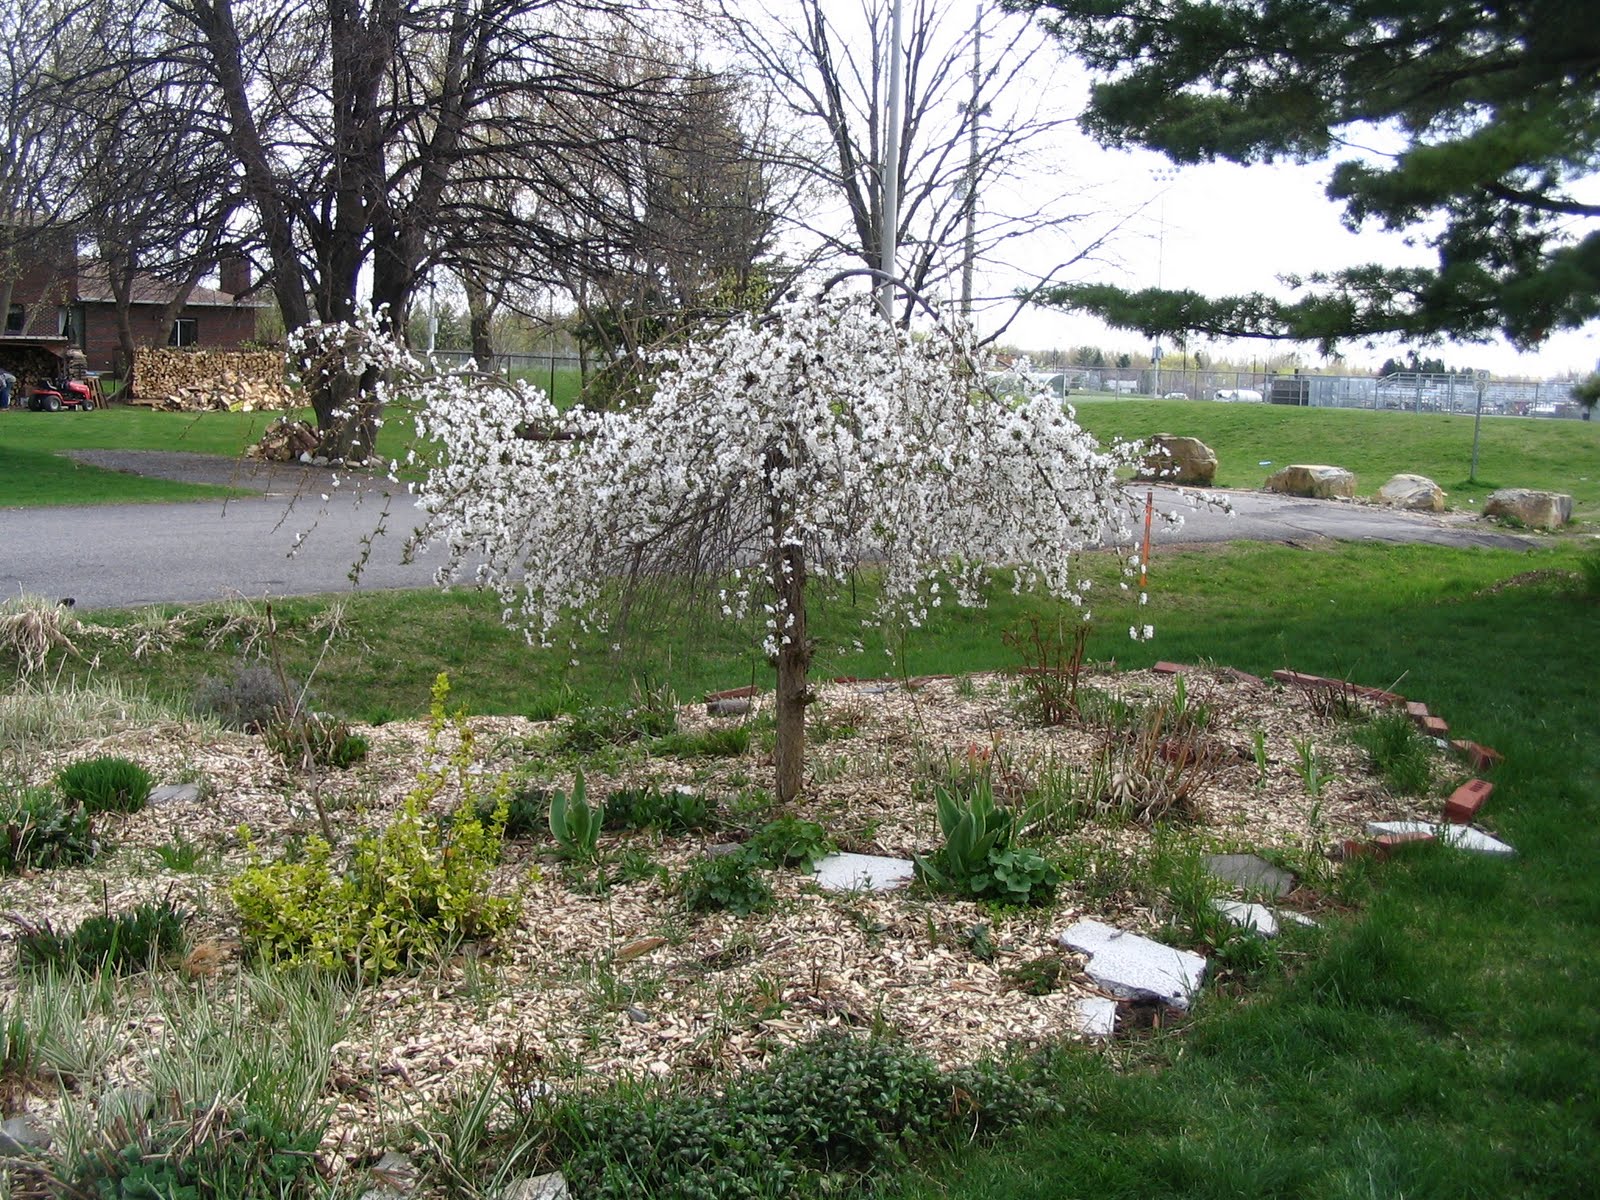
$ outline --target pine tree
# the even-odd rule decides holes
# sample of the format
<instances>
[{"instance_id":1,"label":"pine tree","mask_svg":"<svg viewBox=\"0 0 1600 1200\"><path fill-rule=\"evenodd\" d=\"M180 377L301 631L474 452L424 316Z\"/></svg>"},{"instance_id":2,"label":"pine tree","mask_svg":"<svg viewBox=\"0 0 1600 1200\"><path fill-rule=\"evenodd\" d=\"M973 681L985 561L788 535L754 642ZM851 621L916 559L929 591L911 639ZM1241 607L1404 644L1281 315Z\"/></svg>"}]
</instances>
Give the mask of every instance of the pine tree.
<instances>
[{"instance_id":1,"label":"pine tree","mask_svg":"<svg viewBox=\"0 0 1600 1200\"><path fill-rule=\"evenodd\" d=\"M1309 161L1328 157L1368 125L1392 126L1406 135L1407 147L1393 158L1338 161L1327 190L1352 228L1416 229L1437 254L1431 268L1401 268L1372 264L1301 280L1301 296L1289 302L1257 294L1219 297L1154 289L1132 292L1101 284L1052 288L1046 302L1095 312L1110 322L1155 337L1194 333L1317 340L1326 348L1344 339L1380 333L1481 338L1498 331L1523 348L1539 344L1554 330L1578 327L1600 314L1600 205L1577 199L1572 184L1594 170L1600 149L1600 29L1590 0L1218 0L1006 0L1009 8L1032 11L1103 80L1094 87L1085 123L1108 146L1147 146L1179 163Z\"/></svg>"}]
</instances>

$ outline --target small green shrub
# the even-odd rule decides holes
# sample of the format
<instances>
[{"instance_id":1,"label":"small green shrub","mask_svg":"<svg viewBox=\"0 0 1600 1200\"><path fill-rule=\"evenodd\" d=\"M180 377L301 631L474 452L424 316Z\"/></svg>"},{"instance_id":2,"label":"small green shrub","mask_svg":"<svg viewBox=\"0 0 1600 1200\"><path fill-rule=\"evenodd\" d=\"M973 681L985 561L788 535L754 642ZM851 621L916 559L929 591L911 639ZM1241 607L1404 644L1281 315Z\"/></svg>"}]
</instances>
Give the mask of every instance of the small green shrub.
<instances>
[{"instance_id":1,"label":"small green shrub","mask_svg":"<svg viewBox=\"0 0 1600 1200\"><path fill-rule=\"evenodd\" d=\"M690 911L706 912L727 910L742 916L766 909L773 901L773 891L759 871L756 861L745 851L700 860L691 866L679 881L678 889Z\"/></svg>"},{"instance_id":2,"label":"small green shrub","mask_svg":"<svg viewBox=\"0 0 1600 1200\"><path fill-rule=\"evenodd\" d=\"M551 795L547 826L564 853L582 863L595 860L603 814L589 805L586 798L586 783L583 773L580 769L576 774L571 794L558 790Z\"/></svg>"},{"instance_id":3,"label":"small green shrub","mask_svg":"<svg viewBox=\"0 0 1600 1200\"><path fill-rule=\"evenodd\" d=\"M194 693L193 706L198 715L213 717L226 727L251 733L259 733L293 706L292 696L286 696L283 683L271 668L263 664L248 664L241 662L226 676L205 678Z\"/></svg>"},{"instance_id":4,"label":"small green shrub","mask_svg":"<svg viewBox=\"0 0 1600 1200\"><path fill-rule=\"evenodd\" d=\"M78 864L92 860L97 849L90 816L82 804L65 801L51 788L29 787L0 792L0 875L29 868L39 869Z\"/></svg>"},{"instance_id":5,"label":"small green shrub","mask_svg":"<svg viewBox=\"0 0 1600 1200\"><path fill-rule=\"evenodd\" d=\"M747 850L767 865L774 867L793 867L808 871L815 862L832 851L833 845L820 824L785 814L759 828L747 843Z\"/></svg>"},{"instance_id":6,"label":"small green shrub","mask_svg":"<svg viewBox=\"0 0 1600 1200\"><path fill-rule=\"evenodd\" d=\"M1053 898L1060 874L1052 864L1035 852L1020 848L991 851L988 860L988 880L979 875L972 880L975 890L982 883L982 890L976 893L1003 903L1026 905L1045 903Z\"/></svg>"},{"instance_id":7,"label":"small green shrub","mask_svg":"<svg viewBox=\"0 0 1600 1200\"><path fill-rule=\"evenodd\" d=\"M149 773L140 765L124 758L113 756L103 756L74 763L62 769L57 776L57 785L68 800L82 805L90 815L103 812L133 813L142 810L148 802L153 782Z\"/></svg>"},{"instance_id":8,"label":"small green shrub","mask_svg":"<svg viewBox=\"0 0 1600 1200\"><path fill-rule=\"evenodd\" d=\"M787 1051L765 1071L746 1076L722 1093L618 1087L598 1094L572 1093L547 1102L526 1118L550 1139L549 1149L575 1193L596 1200L635 1200L640 1196L676 1196L734 1200L827 1194L850 1173L903 1164L934 1147L963 1145L1036 1120L1061 1108L1041 1072L980 1065L947 1072L911 1049L885 1038L864 1039L829 1033Z\"/></svg>"},{"instance_id":9,"label":"small green shrub","mask_svg":"<svg viewBox=\"0 0 1600 1200\"><path fill-rule=\"evenodd\" d=\"M715 801L703 794L679 788L663 791L653 784L644 787L616 789L607 796L604 807L603 825L608 829L656 829L668 834L714 829L718 824Z\"/></svg>"},{"instance_id":10,"label":"small green shrub","mask_svg":"<svg viewBox=\"0 0 1600 1200\"><path fill-rule=\"evenodd\" d=\"M590 706L575 711L562 731L557 744L558 749L579 754L593 753L607 746L622 745L649 738L659 738L675 732L677 728L676 710L662 704L648 702L638 706Z\"/></svg>"},{"instance_id":11,"label":"small green shrub","mask_svg":"<svg viewBox=\"0 0 1600 1200\"><path fill-rule=\"evenodd\" d=\"M449 941L493 936L517 921L519 901L491 893L492 871L500 859L506 811L502 781L486 782L472 770L474 735L463 711L447 714L448 678L441 673L434 685L427 762L398 814L384 830L361 834L348 854L339 857L322 837L307 837L303 852L287 853L273 863L253 859L229 886L247 945L255 955L274 960L307 961L326 969L355 966L375 975L391 972ZM463 798L448 823L430 819L429 806L452 781ZM479 797L486 786L502 798L487 822L477 816ZM449 756L440 759L440 739L447 725L456 735Z\"/></svg>"},{"instance_id":12,"label":"small green shrub","mask_svg":"<svg viewBox=\"0 0 1600 1200\"><path fill-rule=\"evenodd\" d=\"M1428 742L1405 712L1389 711L1378 714L1352 732L1352 739L1366 751L1374 768L1393 794L1417 796L1426 794L1432 783L1433 770Z\"/></svg>"},{"instance_id":13,"label":"small green shrub","mask_svg":"<svg viewBox=\"0 0 1600 1200\"><path fill-rule=\"evenodd\" d=\"M144 903L124 913L88 917L70 933L57 933L48 924L24 930L17 939L19 964L29 970L78 968L90 972L101 970L121 974L145 970L158 959L178 952L185 944L184 917L170 902Z\"/></svg>"},{"instance_id":14,"label":"small green shrub","mask_svg":"<svg viewBox=\"0 0 1600 1200\"><path fill-rule=\"evenodd\" d=\"M1012 846L1015 824L1011 811L996 807L989 778L984 774L963 791L943 787L936 790L937 815L945 841L938 851L926 858L916 856L918 872L931 887L970 899L993 899L1004 903L1031 904L1047 902L1053 895L1060 873L1037 853Z\"/></svg>"},{"instance_id":15,"label":"small green shrub","mask_svg":"<svg viewBox=\"0 0 1600 1200\"><path fill-rule=\"evenodd\" d=\"M657 738L650 748L658 755L689 758L737 757L746 753L750 745L750 730L747 726L737 725L709 729L696 733L677 732Z\"/></svg>"},{"instance_id":16,"label":"small green shrub","mask_svg":"<svg viewBox=\"0 0 1600 1200\"><path fill-rule=\"evenodd\" d=\"M273 720L264 729L262 735L267 746L291 769L307 770L313 767L345 769L365 760L370 748L367 738L353 732L347 722L326 716L302 713L289 718Z\"/></svg>"},{"instance_id":17,"label":"small green shrub","mask_svg":"<svg viewBox=\"0 0 1600 1200\"><path fill-rule=\"evenodd\" d=\"M526 784L509 790L504 797L493 795L480 797L477 803L477 814L480 820L486 822L491 820L499 804L503 801L506 806L504 837L509 840L524 841L542 837L548 828L548 815L552 790L538 785Z\"/></svg>"},{"instance_id":18,"label":"small green shrub","mask_svg":"<svg viewBox=\"0 0 1600 1200\"><path fill-rule=\"evenodd\" d=\"M197 843L189 840L180 830L174 834L172 841L154 846L152 850L163 868L170 871L183 872L194 871L200 863L203 855L203 848Z\"/></svg>"}]
</instances>

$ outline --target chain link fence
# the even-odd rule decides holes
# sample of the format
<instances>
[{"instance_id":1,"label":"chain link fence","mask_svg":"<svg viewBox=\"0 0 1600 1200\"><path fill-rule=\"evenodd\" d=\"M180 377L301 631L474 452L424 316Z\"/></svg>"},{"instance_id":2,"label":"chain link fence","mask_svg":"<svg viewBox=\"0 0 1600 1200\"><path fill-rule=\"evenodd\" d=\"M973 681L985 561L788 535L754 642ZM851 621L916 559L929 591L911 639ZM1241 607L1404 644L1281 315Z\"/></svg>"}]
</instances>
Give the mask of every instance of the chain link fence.
<instances>
[{"instance_id":1,"label":"chain link fence","mask_svg":"<svg viewBox=\"0 0 1600 1200\"><path fill-rule=\"evenodd\" d=\"M1311 375L1161 367L1115 369L1072 369L1056 372L1034 372L1033 379L1059 394L1100 393L1232 402L1262 402L1303 406L1468 414L1478 411L1479 383L1473 375L1402 373L1382 377ZM1576 419L1584 413L1572 394L1575 383L1566 380L1506 381L1488 380L1482 384L1483 414Z\"/></svg>"}]
</instances>

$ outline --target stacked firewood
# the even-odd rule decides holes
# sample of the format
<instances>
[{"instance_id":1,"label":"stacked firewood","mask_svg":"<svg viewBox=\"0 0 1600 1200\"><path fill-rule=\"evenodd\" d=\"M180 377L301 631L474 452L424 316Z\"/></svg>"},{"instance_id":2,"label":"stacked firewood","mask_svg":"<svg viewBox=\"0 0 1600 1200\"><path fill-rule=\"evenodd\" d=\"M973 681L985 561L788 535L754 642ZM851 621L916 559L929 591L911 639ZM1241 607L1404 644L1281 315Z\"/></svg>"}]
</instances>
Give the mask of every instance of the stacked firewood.
<instances>
[{"instance_id":1,"label":"stacked firewood","mask_svg":"<svg viewBox=\"0 0 1600 1200\"><path fill-rule=\"evenodd\" d=\"M273 422L267 428L259 441L246 448L246 457L266 461L287 462L300 460L307 456L314 455L318 445L318 438L313 426L306 422L284 417Z\"/></svg>"},{"instance_id":2,"label":"stacked firewood","mask_svg":"<svg viewBox=\"0 0 1600 1200\"><path fill-rule=\"evenodd\" d=\"M297 397L284 383L284 363L281 354L268 351L246 351L142 349L135 352L133 379L136 402L165 410L204 411L246 411L279 410L297 406Z\"/></svg>"}]
</instances>

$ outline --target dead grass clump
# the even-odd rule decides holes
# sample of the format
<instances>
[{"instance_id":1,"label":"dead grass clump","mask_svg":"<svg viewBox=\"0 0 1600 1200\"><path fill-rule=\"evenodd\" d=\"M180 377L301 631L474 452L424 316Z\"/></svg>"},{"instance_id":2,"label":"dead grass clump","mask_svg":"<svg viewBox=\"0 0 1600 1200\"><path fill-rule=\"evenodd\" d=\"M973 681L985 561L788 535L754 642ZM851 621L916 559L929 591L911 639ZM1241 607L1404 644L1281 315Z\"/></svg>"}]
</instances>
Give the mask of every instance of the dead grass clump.
<instances>
[{"instance_id":1,"label":"dead grass clump","mask_svg":"<svg viewBox=\"0 0 1600 1200\"><path fill-rule=\"evenodd\" d=\"M16 660L19 678L28 679L45 668L53 651L59 650L76 657L81 657L72 636L82 628L69 607L34 596L24 594L0 606L0 649Z\"/></svg>"}]
</instances>

